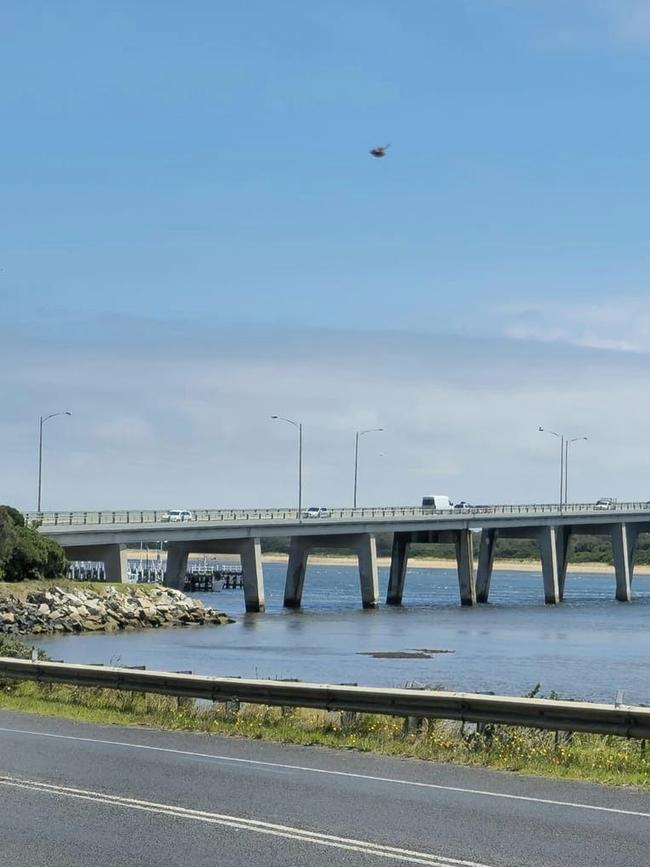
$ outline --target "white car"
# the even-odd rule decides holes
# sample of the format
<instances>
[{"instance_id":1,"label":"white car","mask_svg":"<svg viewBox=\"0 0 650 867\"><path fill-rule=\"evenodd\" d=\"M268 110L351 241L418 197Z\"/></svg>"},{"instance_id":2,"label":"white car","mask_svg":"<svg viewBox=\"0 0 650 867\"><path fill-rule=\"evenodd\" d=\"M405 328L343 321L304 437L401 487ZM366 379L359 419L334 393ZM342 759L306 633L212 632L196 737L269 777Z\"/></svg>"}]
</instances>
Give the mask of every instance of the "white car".
<instances>
[{"instance_id":1,"label":"white car","mask_svg":"<svg viewBox=\"0 0 650 867\"><path fill-rule=\"evenodd\" d=\"M303 518L327 518L331 517L331 511L324 507L309 507L303 511Z\"/></svg>"},{"instance_id":2,"label":"white car","mask_svg":"<svg viewBox=\"0 0 650 867\"><path fill-rule=\"evenodd\" d=\"M178 509L174 510L170 510L163 515L162 520L169 522L181 522L192 521L194 520L194 516L192 512L188 510L183 510Z\"/></svg>"},{"instance_id":3,"label":"white car","mask_svg":"<svg viewBox=\"0 0 650 867\"><path fill-rule=\"evenodd\" d=\"M606 497L605 498L601 498L596 502L595 507L597 509L602 510L617 509L617 502L614 498Z\"/></svg>"}]
</instances>

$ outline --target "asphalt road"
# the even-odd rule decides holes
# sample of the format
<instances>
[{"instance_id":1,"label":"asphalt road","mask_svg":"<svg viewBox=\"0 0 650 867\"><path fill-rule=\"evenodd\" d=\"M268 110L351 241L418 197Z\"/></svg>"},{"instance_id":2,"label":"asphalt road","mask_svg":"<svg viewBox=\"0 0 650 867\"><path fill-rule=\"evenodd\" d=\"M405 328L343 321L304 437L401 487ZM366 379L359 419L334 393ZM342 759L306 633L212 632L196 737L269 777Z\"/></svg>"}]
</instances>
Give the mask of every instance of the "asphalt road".
<instances>
[{"instance_id":1,"label":"asphalt road","mask_svg":"<svg viewBox=\"0 0 650 867\"><path fill-rule=\"evenodd\" d=\"M545 780L478 769L202 735L91 725L0 711L0 864L15 867L122 867L226 865L230 867L266 865L281 867L420 864L448 867L639 867L650 864L650 795L632 790Z\"/></svg>"}]
</instances>

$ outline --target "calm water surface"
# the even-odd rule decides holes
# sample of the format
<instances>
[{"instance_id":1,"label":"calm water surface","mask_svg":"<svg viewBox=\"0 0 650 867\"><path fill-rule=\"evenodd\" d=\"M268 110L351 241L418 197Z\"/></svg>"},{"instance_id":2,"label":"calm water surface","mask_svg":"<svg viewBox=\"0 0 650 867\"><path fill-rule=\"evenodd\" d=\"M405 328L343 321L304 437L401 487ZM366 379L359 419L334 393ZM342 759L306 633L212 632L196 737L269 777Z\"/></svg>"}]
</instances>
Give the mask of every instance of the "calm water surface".
<instances>
[{"instance_id":1,"label":"calm water surface","mask_svg":"<svg viewBox=\"0 0 650 867\"><path fill-rule=\"evenodd\" d=\"M540 682L544 694L554 690L562 696L613 701L619 688L624 690L625 703L650 703L650 575L634 578L634 603L615 603L613 575L568 575L565 602L558 606L544 606L541 573L494 571L490 604L473 608L459 608L456 572L448 569L409 569L403 607L361 610L357 568L349 566L312 566L307 571L302 611L285 611L282 606L285 565L264 564L267 606L266 614L244 614L242 590L198 594L208 604L233 615L238 620L233 626L152 630L104 635L75 635L43 639L38 642L51 656L69 661L123 664L170 670L191 669L194 673L290 678L324 682L356 682L360 684L399 686L410 681L457 690L523 694ZM376 659L364 653L424 649L451 651L432 654L431 659ZM381 598L385 598L388 569L380 569Z\"/></svg>"}]
</instances>

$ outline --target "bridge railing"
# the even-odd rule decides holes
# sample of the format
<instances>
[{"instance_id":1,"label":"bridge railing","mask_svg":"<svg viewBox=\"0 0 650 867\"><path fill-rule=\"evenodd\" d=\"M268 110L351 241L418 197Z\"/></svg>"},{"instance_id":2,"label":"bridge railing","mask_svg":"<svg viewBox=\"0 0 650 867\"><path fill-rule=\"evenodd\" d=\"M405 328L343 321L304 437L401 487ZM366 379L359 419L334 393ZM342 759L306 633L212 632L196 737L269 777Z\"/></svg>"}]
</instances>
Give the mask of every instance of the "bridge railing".
<instances>
[{"instance_id":1,"label":"bridge railing","mask_svg":"<svg viewBox=\"0 0 650 867\"><path fill-rule=\"evenodd\" d=\"M328 510L326 517L312 518L303 511L303 521L323 522L329 520L361 520L369 518L407 518L416 519L447 518L451 515L469 518L491 515L563 515L591 513L602 516L606 514L617 515L650 510L650 502L625 502L616 504L606 509L593 503L581 503L567 504L560 509L558 504L526 504L474 506L462 509L438 510L427 507L393 506L386 507L336 508ZM96 511L46 512L25 512L26 521L37 525L50 526L119 525L147 525L164 524L169 520L167 510L102 510ZM294 522L298 516L296 508L270 509L198 509L190 510L195 523L234 523L240 521L261 521L265 520Z\"/></svg>"}]
</instances>

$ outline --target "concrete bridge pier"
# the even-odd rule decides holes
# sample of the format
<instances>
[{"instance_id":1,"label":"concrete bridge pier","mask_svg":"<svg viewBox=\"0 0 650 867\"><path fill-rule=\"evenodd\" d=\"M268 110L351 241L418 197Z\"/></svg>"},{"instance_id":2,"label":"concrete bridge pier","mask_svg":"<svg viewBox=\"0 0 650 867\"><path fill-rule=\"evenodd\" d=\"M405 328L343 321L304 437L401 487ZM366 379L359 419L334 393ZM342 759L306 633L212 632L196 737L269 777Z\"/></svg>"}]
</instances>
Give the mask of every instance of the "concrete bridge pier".
<instances>
[{"instance_id":1,"label":"concrete bridge pier","mask_svg":"<svg viewBox=\"0 0 650 867\"><path fill-rule=\"evenodd\" d=\"M638 532L638 527L625 523L612 525L611 534L616 583L616 591L615 598L619 601L631 601L632 596L631 589Z\"/></svg>"},{"instance_id":2,"label":"concrete bridge pier","mask_svg":"<svg viewBox=\"0 0 650 867\"><path fill-rule=\"evenodd\" d=\"M103 545L79 546L71 548L64 548L67 558L72 561L83 561L102 562L104 566L104 574L106 582L117 583L123 583L128 581L128 560L126 546L117 543Z\"/></svg>"},{"instance_id":3,"label":"concrete bridge pier","mask_svg":"<svg viewBox=\"0 0 650 867\"><path fill-rule=\"evenodd\" d=\"M358 545L357 552L362 603L363 608L368 609L377 608L379 603L378 569L377 564L376 539L375 534L363 534Z\"/></svg>"},{"instance_id":4,"label":"concrete bridge pier","mask_svg":"<svg viewBox=\"0 0 650 867\"><path fill-rule=\"evenodd\" d=\"M573 532L573 527L566 525L556 528L556 543L558 554L558 573L560 597L561 602L564 598L568 560L569 546Z\"/></svg>"},{"instance_id":5,"label":"concrete bridge pier","mask_svg":"<svg viewBox=\"0 0 650 867\"><path fill-rule=\"evenodd\" d=\"M411 538L409 533L396 533L393 538L389 578L386 603L389 605L401 605L403 596L408 559L409 550Z\"/></svg>"},{"instance_id":6,"label":"concrete bridge pier","mask_svg":"<svg viewBox=\"0 0 650 867\"><path fill-rule=\"evenodd\" d=\"M555 527L544 527L539 532L538 538L541 558L545 600L546 604L557 604L560 600L559 578L557 557L556 538L556 531Z\"/></svg>"},{"instance_id":7,"label":"concrete bridge pier","mask_svg":"<svg viewBox=\"0 0 650 867\"><path fill-rule=\"evenodd\" d=\"M167 549L167 561L164 584L179 589L183 589L187 570L189 553L201 553L220 554L233 553L240 554L246 612L263 612L265 608L265 601L260 542L257 537L231 540L212 540L196 542L169 542Z\"/></svg>"},{"instance_id":8,"label":"concrete bridge pier","mask_svg":"<svg viewBox=\"0 0 650 867\"><path fill-rule=\"evenodd\" d=\"M301 606L305 575L310 551L317 547L348 548L354 550L358 559L359 573L362 604L364 608L377 608L379 595L376 545L375 534L362 533L336 536L315 535L311 536L295 536L291 538L284 597L284 607L297 608Z\"/></svg>"},{"instance_id":9,"label":"concrete bridge pier","mask_svg":"<svg viewBox=\"0 0 650 867\"><path fill-rule=\"evenodd\" d=\"M495 548L498 531L493 529L483 529L481 532L476 582L476 598L478 603L487 603L488 601L494 560Z\"/></svg>"},{"instance_id":10,"label":"concrete bridge pier","mask_svg":"<svg viewBox=\"0 0 650 867\"><path fill-rule=\"evenodd\" d=\"M477 600L476 585L474 574L473 539L471 530L464 529L457 532L455 543L460 599L462 606L474 606Z\"/></svg>"},{"instance_id":11,"label":"concrete bridge pier","mask_svg":"<svg viewBox=\"0 0 650 867\"><path fill-rule=\"evenodd\" d=\"M285 585L284 606L288 608L299 608L301 603L310 545L305 544L305 537L291 537Z\"/></svg>"},{"instance_id":12,"label":"concrete bridge pier","mask_svg":"<svg viewBox=\"0 0 650 867\"><path fill-rule=\"evenodd\" d=\"M259 537L243 540L240 547L240 553L246 612L263 612L265 608L265 599L262 567L261 562L261 545Z\"/></svg>"},{"instance_id":13,"label":"concrete bridge pier","mask_svg":"<svg viewBox=\"0 0 650 867\"><path fill-rule=\"evenodd\" d=\"M168 542L167 549L167 557L164 581L164 585L183 590L187 569L188 557L191 552L191 547L186 543Z\"/></svg>"},{"instance_id":14,"label":"concrete bridge pier","mask_svg":"<svg viewBox=\"0 0 650 867\"><path fill-rule=\"evenodd\" d=\"M557 604L562 601L566 575L568 544L570 536L570 528L549 526L540 528L537 535L541 558L545 600L546 604Z\"/></svg>"}]
</instances>

